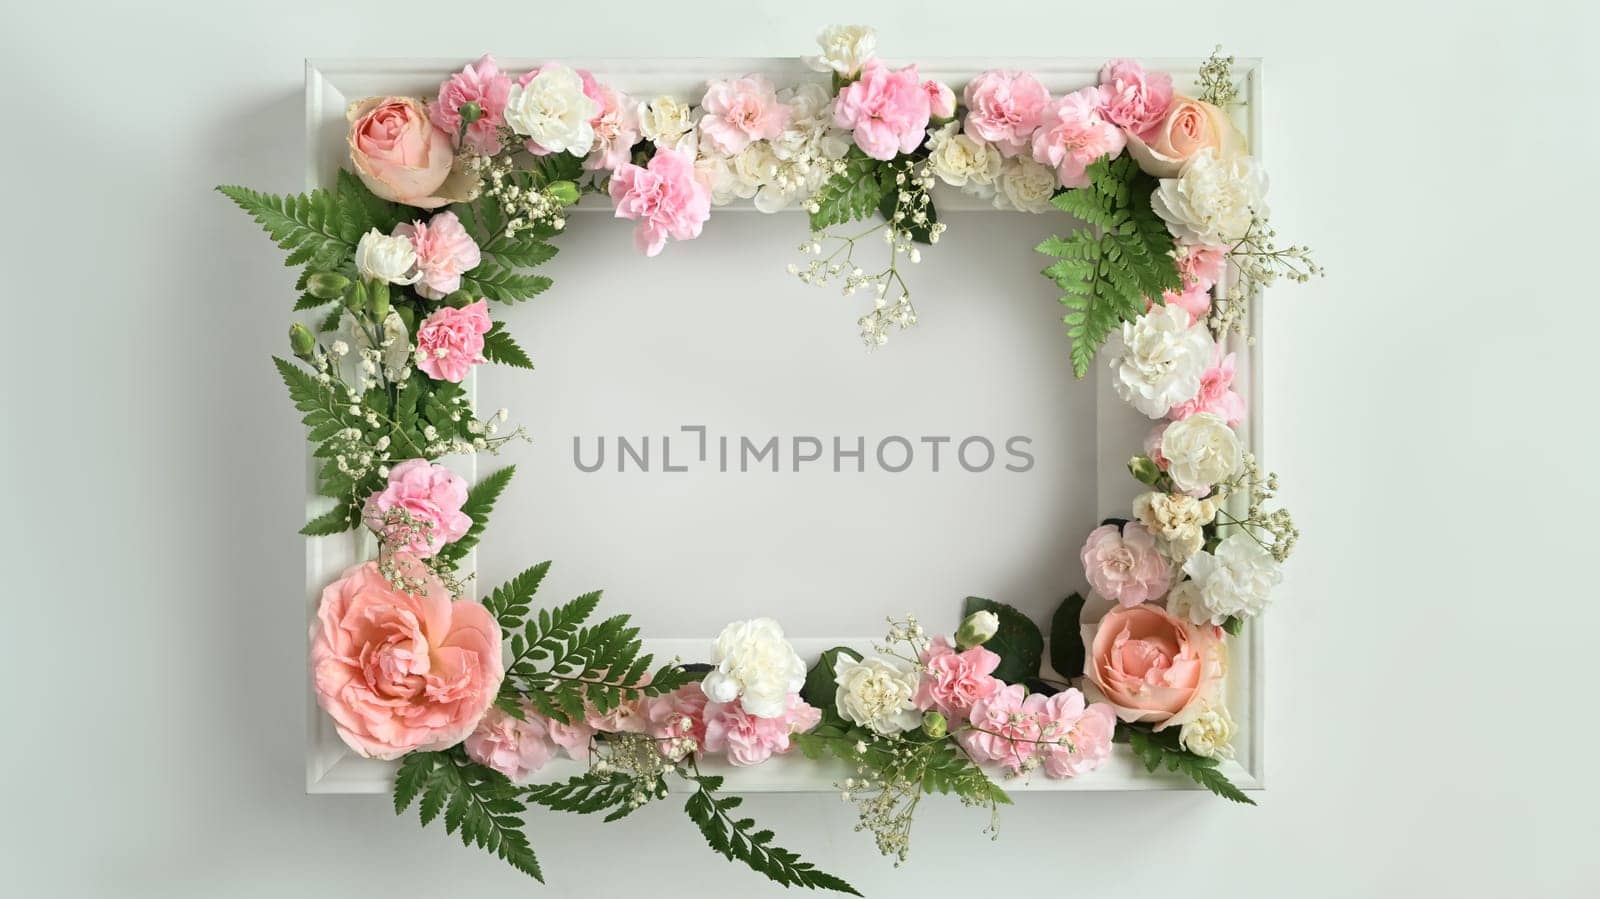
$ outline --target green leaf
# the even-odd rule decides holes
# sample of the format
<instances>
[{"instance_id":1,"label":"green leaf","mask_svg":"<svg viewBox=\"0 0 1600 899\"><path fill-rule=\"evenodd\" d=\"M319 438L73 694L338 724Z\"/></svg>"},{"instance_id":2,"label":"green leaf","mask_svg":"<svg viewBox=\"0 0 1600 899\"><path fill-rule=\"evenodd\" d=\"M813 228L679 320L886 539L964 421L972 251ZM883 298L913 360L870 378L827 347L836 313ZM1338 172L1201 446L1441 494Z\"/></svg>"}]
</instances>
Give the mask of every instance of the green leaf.
<instances>
[{"instance_id":1,"label":"green leaf","mask_svg":"<svg viewBox=\"0 0 1600 899\"><path fill-rule=\"evenodd\" d=\"M491 361L526 369L533 369L534 365L524 350L517 344L506 330L503 322L496 322L484 336L483 355Z\"/></svg>"},{"instance_id":2,"label":"green leaf","mask_svg":"<svg viewBox=\"0 0 1600 899\"><path fill-rule=\"evenodd\" d=\"M591 814L603 811L609 812L604 820L610 822L624 817L633 810L630 800L638 785L635 778L619 773L604 776L590 772L570 778L568 781L533 786L526 789L524 794L529 801L554 810L579 814ZM645 788L653 795L664 787L659 776L653 785Z\"/></svg>"},{"instance_id":3,"label":"green leaf","mask_svg":"<svg viewBox=\"0 0 1600 899\"><path fill-rule=\"evenodd\" d=\"M484 606L496 617L503 630L508 632L522 628L525 617L529 614L529 605L539 586L551 566L551 562L545 561L531 567L494 590L483 601Z\"/></svg>"},{"instance_id":4,"label":"green leaf","mask_svg":"<svg viewBox=\"0 0 1600 899\"><path fill-rule=\"evenodd\" d=\"M354 173L341 168L337 176L336 191L342 206L351 209L359 209L365 220L360 229L360 235L374 228L385 234L391 234L395 226L412 218L412 212L408 208L376 196Z\"/></svg>"},{"instance_id":5,"label":"green leaf","mask_svg":"<svg viewBox=\"0 0 1600 899\"><path fill-rule=\"evenodd\" d=\"M861 895L854 887L836 876L820 871L794 853L771 844L772 834L767 831L756 831L754 820L734 817L729 813L743 802L740 797L716 795L723 782L721 777L695 775L693 779L699 787L686 803L685 810L712 849L730 860L741 862L780 885L829 890L857 896Z\"/></svg>"},{"instance_id":6,"label":"green leaf","mask_svg":"<svg viewBox=\"0 0 1600 899\"><path fill-rule=\"evenodd\" d=\"M1085 669L1086 654L1079 622L1085 599L1080 595L1074 592L1062 602L1052 617L1049 644L1051 665L1059 675L1065 678L1073 678L1082 675Z\"/></svg>"},{"instance_id":7,"label":"green leaf","mask_svg":"<svg viewBox=\"0 0 1600 899\"><path fill-rule=\"evenodd\" d=\"M327 536L342 533L356 526L359 520L354 513L354 503L341 503L329 511L312 519L298 531L303 536Z\"/></svg>"},{"instance_id":8,"label":"green leaf","mask_svg":"<svg viewBox=\"0 0 1600 899\"><path fill-rule=\"evenodd\" d=\"M258 192L239 186L224 185L216 188L256 220L281 249L288 251L285 264L291 266L303 265L318 271L333 271L350 260L363 232L359 227L366 219L346 214L333 194L319 189L308 193L281 197Z\"/></svg>"},{"instance_id":9,"label":"green leaf","mask_svg":"<svg viewBox=\"0 0 1600 899\"><path fill-rule=\"evenodd\" d=\"M395 780L394 805L397 814L402 813L420 797L420 817L425 827L443 811L446 833L459 832L464 845L474 845L497 856L515 868L542 882L542 873L536 856L526 836L522 816L527 807L518 797L521 790L499 773L467 760L458 750L440 752L421 752L409 754L403 759Z\"/></svg>"},{"instance_id":10,"label":"green leaf","mask_svg":"<svg viewBox=\"0 0 1600 899\"><path fill-rule=\"evenodd\" d=\"M1031 619L1010 605L978 597L966 597L962 619L976 612L986 610L995 613L999 619L999 628L995 635L984 646L1001 657L1001 661L993 675L1008 683L1019 683L1038 675L1043 656L1044 640L1039 628Z\"/></svg>"},{"instance_id":11,"label":"green leaf","mask_svg":"<svg viewBox=\"0 0 1600 899\"><path fill-rule=\"evenodd\" d=\"M539 294L550 287L552 281L547 277L535 275L524 275L489 260L484 260L474 270L461 276L461 289L471 295L508 303L520 302Z\"/></svg>"},{"instance_id":12,"label":"green leaf","mask_svg":"<svg viewBox=\"0 0 1600 899\"><path fill-rule=\"evenodd\" d=\"M1148 772L1154 773L1164 766L1171 772L1182 773L1218 796L1240 804L1257 805L1252 799L1228 780L1221 772L1217 760L1200 756L1180 748L1178 728L1169 728L1158 733L1140 725L1118 724L1118 737L1125 737L1129 746Z\"/></svg>"},{"instance_id":13,"label":"green leaf","mask_svg":"<svg viewBox=\"0 0 1600 899\"><path fill-rule=\"evenodd\" d=\"M505 466L482 479L469 490L467 498L461 510L473 521L468 530L458 541L447 544L436 554L437 558L453 567L478 543L496 502L514 474L515 466Z\"/></svg>"},{"instance_id":14,"label":"green leaf","mask_svg":"<svg viewBox=\"0 0 1600 899\"><path fill-rule=\"evenodd\" d=\"M825 182L815 195L817 211L810 214L811 231L819 231L829 226L865 218L878 209L885 192L881 182L881 162L866 155L853 147L844 161L845 169Z\"/></svg>"},{"instance_id":15,"label":"green leaf","mask_svg":"<svg viewBox=\"0 0 1600 899\"><path fill-rule=\"evenodd\" d=\"M840 655L860 660L862 654L843 646L836 646L822 653L817 663L808 671L801 693L802 698L809 704L821 710L826 714L836 713L836 698L837 686L835 681L834 666Z\"/></svg>"}]
</instances>

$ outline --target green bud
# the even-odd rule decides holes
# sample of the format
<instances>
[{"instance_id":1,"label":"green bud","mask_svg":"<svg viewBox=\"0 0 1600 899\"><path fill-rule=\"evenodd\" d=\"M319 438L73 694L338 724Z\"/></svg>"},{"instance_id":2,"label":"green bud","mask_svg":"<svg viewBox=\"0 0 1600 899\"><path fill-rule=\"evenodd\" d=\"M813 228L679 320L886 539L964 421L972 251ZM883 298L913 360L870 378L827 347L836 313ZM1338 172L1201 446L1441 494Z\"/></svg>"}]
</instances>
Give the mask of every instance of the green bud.
<instances>
[{"instance_id":1,"label":"green bud","mask_svg":"<svg viewBox=\"0 0 1600 899\"><path fill-rule=\"evenodd\" d=\"M351 291L345 295L344 304L347 310L357 315L366 307L368 292L365 281L357 281Z\"/></svg>"},{"instance_id":2,"label":"green bud","mask_svg":"<svg viewBox=\"0 0 1600 899\"><path fill-rule=\"evenodd\" d=\"M460 106L458 111L461 121L465 125L470 125L483 117L483 110L480 104L476 101L471 101Z\"/></svg>"},{"instance_id":3,"label":"green bud","mask_svg":"<svg viewBox=\"0 0 1600 899\"><path fill-rule=\"evenodd\" d=\"M304 324L297 322L291 325L289 329L289 341L292 352L297 357L303 360L310 361L313 357L313 353L316 343L314 335Z\"/></svg>"},{"instance_id":4,"label":"green bud","mask_svg":"<svg viewBox=\"0 0 1600 899\"><path fill-rule=\"evenodd\" d=\"M326 300L333 300L343 297L351 282L345 276L331 272L317 272L310 276L307 283L307 290L312 296Z\"/></svg>"},{"instance_id":5,"label":"green bud","mask_svg":"<svg viewBox=\"0 0 1600 899\"><path fill-rule=\"evenodd\" d=\"M948 722L944 715L934 710L930 710L924 713L922 721L922 731L932 739L942 739L948 733Z\"/></svg>"},{"instance_id":6,"label":"green bud","mask_svg":"<svg viewBox=\"0 0 1600 899\"><path fill-rule=\"evenodd\" d=\"M1128 464L1129 471L1135 479L1149 486L1156 486L1163 476L1162 472L1155 462L1145 455L1132 457Z\"/></svg>"},{"instance_id":7,"label":"green bud","mask_svg":"<svg viewBox=\"0 0 1600 899\"><path fill-rule=\"evenodd\" d=\"M374 281L371 288L371 310L376 321L381 322L386 318L390 309L390 288L388 283Z\"/></svg>"},{"instance_id":8,"label":"green bud","mask_svg":"<svg viewBox=\"0 0 1600 899\"><path fill-rule=\"evenodd\" d=\"M548 186L547 191L550 195L564 205L572 205L578 202L580 194L577 184L571 181L554 181Z\"/></svg>"},{"instance_id":9,"label":"green bud","mask_svg":"<svg viewBox=\"0 0 1600 899\"><path fill-rule=\"evenodd\" d=\"M998 632L999 618L993 611L982 610L971 613L962 623L955 636L957 649L964 650L984 644Z\"/></svg>"}]
</instances>

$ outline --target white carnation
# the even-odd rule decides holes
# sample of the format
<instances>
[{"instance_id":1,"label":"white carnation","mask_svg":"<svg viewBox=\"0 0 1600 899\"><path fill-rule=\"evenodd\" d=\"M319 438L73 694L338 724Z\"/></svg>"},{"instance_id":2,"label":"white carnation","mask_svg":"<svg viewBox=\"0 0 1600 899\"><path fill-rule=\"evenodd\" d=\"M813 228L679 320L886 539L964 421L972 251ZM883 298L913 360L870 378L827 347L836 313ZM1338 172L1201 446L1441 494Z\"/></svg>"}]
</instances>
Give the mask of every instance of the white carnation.
<instances>
[{"instance_id":1,"label":"white carnation","mask_svg":"<svg viewBox=\"0 0 1600 899\"><path fill-rule=\"evenodd\" d=\"M1004 161L999 177L999 190L994 199L995 208L1032 213L1044 213L1054 209L1051 200L1057 186L1055 169L1020 155Z\"/></svg>"},{"instance_id":2,"label":"white carnation","mask_svg":"<svg viewBox=\"0 0 1600 899\"><path fill-rule=\"evenodd\" d=\"M366 280L394 284L407 285L416 283L421 277L414 245L408 237L385 235L374 227L360 239L356 250L355 261L358 272Z\"/></svg>"},{"instance_id":3,"label":"white carnation","mask_svg":"<svg viewBox=\"0 0 1600 899\"><path fill-rule=\"evenodd\" d=\"M1198 551L1185 562L1183 569L1194 585L1193 592L1185 597L1187 615L1195 624L1221 625L1232 616L1251 617L1260 613L1270 598L1271 589L1280 582L1282 575L1278 564L1270 552L1248 534L1236 532L1222 540L1214 552Z\"/></svg>"},{"instance_id":4,"label":"white carnation","mask_svg":"<svg viewBox=\"0 0 1600 899\"><path fill-rule=\"evenodd\" d=\"M776 212L814 195L832 175L832 161L845 157L851 145L850 134L835 125L832 113L832 96L824 85L816 82L806 82L778 96L790 109L789 123L783 132L768 143L777 164L755 193L754 204L758 210L768 213Z\"/></svg>"},{"instance_id":5,"label":"white carnation","mask_svg":"<svg viewBox=\"0 0 1600 899\"><path fill-rule=\"evenodd\" d=\"M600 112L600 105L584 93L582 79L573 69L553 62L544 66L527 85L511 86L503 118L514 132L527 137L549 152L567 152L577 156L585 156L593 146L595 137L591 122Z\"/></svg>"},{"instance_id":6,"label":"white carnation","mask_svg":"<svg viewBox=\"0 0 1600 899\"><path fill-rule=\"evenodd\" d=\"M669 96L660 96L638 105L638 112L641 136L664 149L679 149L693 129L692 107Z\"/></svg>"},{"instance_id":7,"label":"white carnation","mask_svg":"<svg viewBox=\"0 0 1600 899\"><path fill-rule=\"evenodd\" d=\"M1179 736L1180 744L1190 752L1206 758L1221 759L1232 759L1234 755L1231 741L1235 728L1234 722L1225 705L1207 703L1195 717L1182 725Z\"/></svg>"},{"instance_id":8,"label":"white carnation","mask_svg":"<svg viewBox=\"0 0 1600 899\"><path fill-rule=\"evenodd\" d=\"M788 696L800 690L805 680L805 665L785 638L781 626L769 617L731 623L725 627L714 643L711 662L715 668L702 680L702 690L711 701L727 704L739 699L746 713L759 718L778 718L785 714Z\"/></svg>"},{"instance_id":9,"label":"white carnation","mask_svg":"<svg viewBox=\"0 0 1600 899\"><path fill-rule=\"evenodd\" d=\"M1201 388L1201 377L1213 360L1214 343L1202 320L1190 325L1188 312L1175 304L1155 307L1134 321L1124 323L1122 329L1122 352L1110 361L1117 378L1115 387L1120 397L1151 418L1164 417L1171 407L1195 398Z\"/></svg>"},{"instance_id":10,"label":"white carnation","mask_svg":"<svg viewBox=\"0 0 1600 899\"><path fill-rule=\"evenodd\" d=\"M1173 234L1186 243L1220 245L1231 244L1244 236L1254 218L1266 218L1268 211L1264 199L1267 183L1265 172L1253 157L1242 155L1220 160L1208 149L1195 154L1185 165L1177 178L1162 179L1152 198L1152 208L1168 225Z\"/></svg>"},{"instance_id":11,"label":"white carnation","mask_svg":"<svg viewBox=\"0 0 1600 899\"><path fill-rule=\"evenodd\" d=\"M876 48L876 31L868 26L835 25L826 28L818 35L817 42L822 51L819 55L804 57L805 64L816 71L825 72L833 71L846 76L852 76L859 72L867 60L874 56Z\"/></svg>"},{"instance_id":12,"label":"white carnation","mask_svg":"<svg viewBox=\"0 0 1600 899\"><path fill-rule=\"evenodd\" d=\"M1216 505L1211 499L1198 499L1189 495L1148 492L1135 498L1132 509L1133 516L1156 536L1158 548L1169 560L1180 564L1202 548L1204 541L1203 527L1215 519Z\"/></svg>"},{"instance_id":13,"label":"white carnation","mask_svg":"<svg viewBox=\"0 0 1600 899\"><path fill-rule=\"evenodd\" d=\"M1162 434L1160 452L1168 461L1167 473L1181 490L1197 492L1207 490L1233 476L1239 469L1243 460L1243 449L1236 434L1221 416L1203 411L1170 424Z\"/></svg>"},{"instance_id":14,"label":"white carnation","mask_svg":"<svg viewBox=\"0 0 1600 899\"><path fill-rule=\"evenodd\" d=\"M947 184L984 197L993 196L996 182L1002 172L1002 159L998 149L993 145L960 132L957 122L952 121L930 132L928 163L934 174Z\"/></svg>"},{"instance_id":15,"label":"white carnation","mask_svg":"<svg viewBox=\"0 0 1600 899\"><path fill-rule=\"evenodd\" d=\"M901 661L874 657L859 660L841 653L835 663L834 670L837 687L835 698L837 709L844 717L879 734L888 735L914 730L921 726L921 711L914 706L913 698L917 688L919 675L911 665Z\"/></svg>"}]
</instances>

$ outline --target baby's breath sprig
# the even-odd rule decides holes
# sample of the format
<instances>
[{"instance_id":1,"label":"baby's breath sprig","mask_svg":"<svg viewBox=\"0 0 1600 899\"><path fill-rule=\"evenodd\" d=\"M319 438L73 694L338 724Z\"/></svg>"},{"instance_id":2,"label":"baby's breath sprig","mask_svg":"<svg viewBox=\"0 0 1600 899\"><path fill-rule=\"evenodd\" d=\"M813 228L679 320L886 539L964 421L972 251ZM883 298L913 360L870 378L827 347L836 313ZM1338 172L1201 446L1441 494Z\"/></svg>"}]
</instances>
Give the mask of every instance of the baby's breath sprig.
<instances>
[{"instance_id":1,"label":"baby's breath sprig","mask_svg":"<svg viewBox=\"0 0 1600 899\"><path fill-rule=\"evenodd\" d=\"M1219 43L1199 70L1198 77L1200 86L1199 99L1203 101L1224 109L1239 102L1239 92L1232 75L1232 69L1235 59L1232 55L1222 56L1222 49Z\"/></svg>"},{"instance_id":2,"label":"baby's breath sprig","mask_svg":"<svg viewBox=\"0 0 1600 899\"><path fill-rule=\"evenodd\" d=\"M1281 248L1276 245L1277 233L1266 218L1256 214L1243 235L1227 249L1226 256L1237 275L1213 305L1207 324L1214 335L1221 337L1229 333L1238 333L1253 344L1254 337L1248 333L1248 317L1249 303L1258 296L1262 289L1275 283L1280 277L1300 283L1325 275L1325 270L1313 260L1309 246L1295 245Z\"/></svg>"},{"instance_id":3,"label":"baby's breath sprig","mask_svg":"<svg viewBox=\"0 0 1600 899\"><path fill-rule=\"evenodd\" d=\"M1271 472L1263 473L1254 454L1245 453L1240 471L1232 479L1218 486L1216 496L1219 502L1236 493L1244 492L1248 499L1245 516L1241 518L1223 509L1218 509L1218 530L1225 526L1237 527L1271 553L1276 562L1283 563L1292 554L1300 535L1289 510L1282 508L1269 510L1265 508L1268 501L1275 498L1279 488L1278 475Z\"/></svg>"},{"instance_id":4,"label":"baby's breath sprig","mask_svg":"<svg viewBox=\"0 0 1600 899\"><path fill-rule=\"evenodd\" d=\"M568 181L541 185L529 174L515 169L511 156L507 154L499 157L481 157L484 173L483 194L496 200L506 216L504 237L515 238L520 232L546 228L557 231L565 229L565 207L576 201L575 186Z\"/></svg>"},{"instance_id":5,"label":"baby's breath sprig","mask_svg":"<svg viewBox=\"0 0 1600 899\"><path fill-rule=\"evenodd\" d=\"M628 778L630 787L626 804L629 809L636 809L655 799L664 798L668 793L664 775L677 770L677 766L663 755L656 739L648 735L636 733L610 733L601 741L597 741L592 749L591 772L602 777L611 777L619 773Z\"/></svg>"}]
</instances>

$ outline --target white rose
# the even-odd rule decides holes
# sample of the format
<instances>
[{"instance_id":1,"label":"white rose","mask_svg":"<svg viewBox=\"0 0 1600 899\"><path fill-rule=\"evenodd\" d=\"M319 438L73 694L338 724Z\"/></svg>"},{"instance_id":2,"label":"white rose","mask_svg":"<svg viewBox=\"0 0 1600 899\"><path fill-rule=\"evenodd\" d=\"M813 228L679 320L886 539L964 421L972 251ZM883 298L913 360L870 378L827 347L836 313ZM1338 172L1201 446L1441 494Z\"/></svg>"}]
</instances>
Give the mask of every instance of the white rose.
<instances>
[{"instance_id":1,"label":"white rose","mask_svg":"<svg viewBox=\"0 0 1600 899\"><path fill-rule=\"evenodd\" d=\"M527 85L512 85L504 113L505 122L518 134L526 136L549 152L567 152L577 156L585 156L593 146L595 137L591 122L600 112L600 105L584 93L582 79L573 69L552 62L544 66Z\"/></svg>"},{"instance_id":2,"label":"white rose","mask_svg":"<svg viewBox=\"0 0 1600 899\"><path fill-rule=\"evenodd\" d=\"M638 105L638 113L641 135L661 148L678 149L694 127L691 107L670 96L661 96Z\"/></svg>"},{"instance_id":3,"label":"white rose","mask_svg":"<svg viewBox=\"0 0 1600 899\"><path fill-rule=\"evenodd\" d=\"M1057 186L1056 174L1053 168L1021 155L1004 161L999 178L999 190L994 199L994 204L997 208L1033 213L1044 213L1054 209L1051 201Z\"/></svg>"},{"instance_id":4,"label":"white rose","mask_svg":"<svg viewBox=\"0 0 1600 899\"><path fill-rule=\"evenodd\" d=\"M1185 597L1189 619L1197 624L1221 625L1232 616L1251 617L1260 613L1270 598L1271 589L1282 580L1281 570L1270 552L1249 535L1237 531L1224 538L1214 552L1197 552L1186 561L1183 569L1195 586L1193 594Z\"/></svg>"},{"instance_id":5,"label":"white rose","mask_svg":"<svg viewBox=\"0 0 1600 899\"><path fill-rule=\"evenodd\" d=\"M1002 171L1002 159L998 149L993 145L958 131L958 123L953 121L930 133L928 162L935 175L946 183L980 196L993 196L995 183Z\"/></svg>"},{"instance_id":6,"label":"white rose","mask_svg":"<svg viewBox=\"0 0 1600 899\"><path fill-rule=\"evenodd\" d=\"M826 28L818 35L817 42L823 53L816 56L803 57L806 65L816 71L825 72L831 71L847 76L855 75L876 52L876 34L874 29L866 26L854 26L834 25Z\"/></svg>"},{"instance_id":7,"label":"white rose","mask_svg":"<svg viewBox=\"0 0 1600 899\"><path fill-rule=\"evenodd\" d=\"M1170 424L1162 435L1160 452L1168 461L1168 474L1180 489L1187 492L1204 491L1228 479L1238 471L1242 462L1243 450L1236 434L1221 416L1203 411Z\"/></svg>"},{"instance_id":8,"label":"white rose","mask_svg":"<svg viewBox=\"0 0 1600 899\"><path fill-rule=\"evenodd\" d=\"M1171 407L1195 398L1201 388L1201 377L1213 360L1214 343L1202 320L1190 325L1188 312L1175 304L1155 307L1134 321L1122 323L1122 353L1110 361L1117 376L1115 385L1118 395L1152 419L1165 416Z\"/></svg>"},{"instance_id":9,"label":"white rose","mask_svg":"<svg viewBox=\"0 0 1600 899\"><path fill-rule=\"evenodd\" d=\"M355 256L356 267L361 277L368 280L401 285L415 284L421 277L414 245L409 238L402 236L389 236L374 228L360 239Z\"/></svg>"},{"instance_id":10,"label":"white rose","mask_svg":"<svg viewBox=\"0 0 1600 899\"><path fill-rule=\"evenodd\" d=\"M1254 218L1265 218L1269 212L1264 200L1267 184L1265 172L1253 157L1242 155L1220 161L1212 150L1206 149L1194 155L1185 165L1177 178L1162 179L1152 198L1153 210L1167 222L1172 233L1185 243L1218 245L1231 244L1244 236Z\"/></svg>"},{"instance_id":11,"label":"white rose","mask_svg":"<svg viewBox=\"0 0 1600 899\"><path fill-rule=\"evenodd\" d=\"M769 617L731 623L725 627L714 643L711 662L715 668L702 681L702 691L712 701L726 704L739 699L746 713L759 718L779 718L785 714L788 696L799 691L804 683L807 669L784 636L781 626Z\"/></svg>"},{"instance_id":12,"label":"white rose","mask_svg":"<svg viewBox=\"0 0 1600 899\"><path fill-rule=\"evenodd\" d=\"M1179 736L1180 744L1190 752L1207 758L1222 759L1232 759L1235 755L1230 743L1235 727L1233 719L1225 706L1206 703L1198 715L1182 725Z\"/></svg>"},{"instance_id":13,"label":"white rose","mask_svg":"<svg viewBox=\"0 0 1600 899\"><path fill-rule=\"evenodd\" d=\"M1204 542L1203 527L1215 519L1216 505L1211 499L1198 499L1189 495L1148 492L1135 498L1132 509L1133 516L1157 537L1158 548L1172 561L1180 564L1202 548Z\"/></svg>"},{"instance_id":14,"label":"white rose","mask_svg":"<svg viewBox=\"0 0 1600 899\"><path fill-rule=\"evenodd\" d=\"M859 660L841 653L835 662L836 706L844 717L879 734L888 735L914 730L921 726L922 717L913 700L920 676L911 665L900 661L873 657Z\"/></svg>"}]
</instances>

